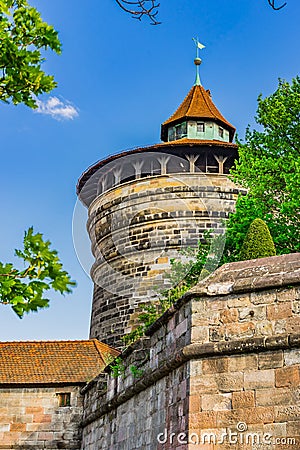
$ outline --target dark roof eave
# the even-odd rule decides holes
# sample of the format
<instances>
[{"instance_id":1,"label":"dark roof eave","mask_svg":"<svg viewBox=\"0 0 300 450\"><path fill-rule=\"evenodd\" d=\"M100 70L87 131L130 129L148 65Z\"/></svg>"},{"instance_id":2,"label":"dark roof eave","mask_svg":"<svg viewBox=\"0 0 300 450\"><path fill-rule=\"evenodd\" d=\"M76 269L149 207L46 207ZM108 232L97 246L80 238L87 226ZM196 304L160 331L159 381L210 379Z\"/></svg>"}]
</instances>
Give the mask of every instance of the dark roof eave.
<instances>
[{"instance_id":1,"label":"dark roof eave","mask_svg":"<svg viewBox=\"0 0 300 450\"><path fill-rule=\"evenodd\" d=\"M108 163L114 160L127 155L149 151L154 151L162 149L167 148L177 147L182 145L199 146L213 146L213 145L225 147L229 147L237 149L238 145L232 142L217 141L215 140L210 142L206 140L201 141L191 140L190 143L186 141L176 140L178 141L164 142L143 147L139 147L132 149L123 151L123 152L112 155L107 158L100 160L92 165L82 174L77 183L76 188L76 192L79 196L86 182L96 171L98 169L102 167Z\"/></svg>"},{"instance_id":2,"label":"dark roof eave","mask_svg":"<svg viewBox=\"0 0 300 450\"><path fill-rule=\"evenodd\" d=\"M218 123L222 123L224 126L224 128L231 129L236 131L236 129L230 122L224 121L221 118L208 116L200 116L186 115L179 118L177 118L168 122L164 122L161 126L164 127L168 126L172 124L176 124L187 120L194 120L198 121L203 120L210 120L214 121Z\"/></svg>"}]
</instances>

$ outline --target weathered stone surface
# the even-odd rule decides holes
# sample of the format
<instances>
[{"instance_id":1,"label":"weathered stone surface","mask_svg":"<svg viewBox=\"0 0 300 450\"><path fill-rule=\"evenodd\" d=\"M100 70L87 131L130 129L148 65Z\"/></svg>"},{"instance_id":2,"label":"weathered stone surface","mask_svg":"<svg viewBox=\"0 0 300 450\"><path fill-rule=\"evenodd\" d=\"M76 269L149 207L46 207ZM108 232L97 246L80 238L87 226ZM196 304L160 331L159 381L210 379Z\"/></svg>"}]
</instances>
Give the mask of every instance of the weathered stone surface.
<instances>
[{"instance_id":1,"label":"weathered stone surface","mask_svg":"<svg viewBox=\"0 0 300 450\"><path fill-rule=\"evenodd\" d=\"M191 414L195 413L199 413L201 409L201 397L197 394L193 395L191 395L189 399L189 413Z\"/></svg>"},{"instance_id":2,"label":"weathered stone surface","mask_svg":"<svg viewBox=\"0 0 300 450\"><path fill-rule=\"evenodd\" d=\"M203 411L207 410L211 411L215 411L228 410L232 409L232 404L231 400L232 398L232 394L205 394L201 396L202 409Z\"/></svg>"},{"instance_id":3,"label":"weathered stone surface","mask_svg":"<svg viewBox=\"0 0 300 450\"><path fill-rule=\"evenodd\" d=\"M203 343L208 341L209 339L209 328L206 326L193 326L191 329L191 336L192 342L199 342Z\"/></svg>"},{"instance_id":4,"label":"weathered stone surface","mask_svg":"<svg viewBox=\"0 0 300 450\"><path fill-rule=\"evenodd\" d=\"M216 427L217 423L217 413L214 411L204 411L197 414L191 414L190 417L190 421L189 425L191 430L196 429L204 429Z\"/></svg>"},{"instance_id":5,"label":"weathered stone surface","mask_svg":"<svg viewBox=\"0 0 300 450\"><path fill-rule=\"evenodd\" d=\"M223 283L212 283L208 285L207 290L207 295L226 295L231 293L232 291L233 293L233 283L231 282L225 282Z\"/></svg>"},{"instance_id":6,"label":"weathered stone surface","mask_svg":"<svg viewBox=\"0 0 300 450\"><path fill-rule=\"evenodd\" d=\"M257 407L252 408L248 408L240 409L229 411L219 411L217 414L217 426L222 427L237 426L238 423L241 422L248 424L254 424L273 423L274 419L274 409L270 407Z\"/></svg>"},{"instance_id":7,"label":"weathered stone surface","mask_svg":"<svg viewBox=\"0 0 300 450\"><path fill-rule=\"evenodd\" d=\"M285 365L290 366L297 364L300 364L300 349L290 349L292 350L288 350L284 351L284 359Z\"/></svg>"},{"instance_id":8,"label":"weathered stone surface","mask_svg":"<svg viewBox=\"0 0 300 450\"><path fill-rule=\"evenodd\" d=\"M231 308L237 308L248 307L250 304L251 306L250 295L246 293L245 294L235 295L230 296L230 297L227 302L228 307ZM254 304L256 303L252 301L253 305Z\"/></svg>"},{"instance_id":9,"label":"weathered stone surface","mask_svg":"<svg viewBox=\"0 0 300 450\"><path fill-rule=\"evenodd\" d=\"M231 373L224 373L216 374L215 377L217 383L218 389L221 392L228 392L239 391L243 389L244 381L244 376L242 372L233 372Z\"/></svg>"},{"instance_id":10,"label":"weathered stone surface","mask_svg":"<svg viewBox=\"0 0 300 450\"><path fill-rule=\"evenodd\" d=\"M258 370L249 372L245 372L244 378L245 380L245 388L250 390L255 389L264 389L270 387L274 387L275 381L275 373L273 369L269 369L267 370Z\"/></svg>"},{"instance_id":11,"label":"weathered stone surface","mask_svg":"<svg viewBox=\"0 0 300 450\"><path fill-rule=\"evenodd\" d=\"M283 351L280 351L276 352L272 352L260 353L258 357L258 365L259 369L269 369L278 368L283 366Z\"/></svg>"},{"instance_id":12,"label":"weathered stone surface","mask_svg":"<svg viewBox=\"0 0 300 450\"><path fill-rule=\"evenodd\" d=\"M271 388L267 389L262 388L256 391L256 404L259 406L284 406L293 405L294 403L293 395L292 391L284 388Z\"/></svg>"},{"instance_id":13,"label":"weathered stone surface","mask_svg":"<svg viewBox=\"0 0 300 450\"><path fill-rule=\"evenodd\" d=\"M1 408L0 445L0 449L28 450L57 449L80 450L81 446L81 430L80 425L83 413L83 399L80 393L80 387L76 386L64 387L40 387L15 387L7 389L0 387L0 405L6 405ZM58 394L63 393L71 393L71 406L62 407L59 406Z\"/></svg>"},{"instance_id":14,"label":"weathered stone surface","mask_svg":"<svg viewBox=\"0 0 300 450\"><path fill-rule=\"evenodd\" d=\"M245 391L243 392L233 392L232 397L232 405L233 409L237 409L252 408L255 406L255 391Z\"/></svg>"},{"instance_id":15,"label":"weathered stone surface","mask_svg":"<svg viewBox=\"0 0 300 450\"><path fill-rule=\"evenodd\" d=\"M228 362L228 367L230 372L245 371L257 370L258 366L258 356L252 354L248 355L232 355Z\"/></svg>"},{"instance_id":16,"label":"weathered stone surface","mask_svg":"<svg viewBox=\"0 0 300 450\"><path fill-rule=\"evenodd\" d=\"M203 374L214 374L220 372L227 372L228 370L228 366L229 358L225 357L214 357L216 358L211 358L204 360L202 364L202 368Z\"/></svg>"},{"instance_id":17,"label":"weathered stone surface","mask_svg":"<svg viewBox=\"0 0 300 450\"><path fill-rule=\"evenodd\" d=\"M266 319L266 307L264 306L250 306L252 307L241 308L240 307L238 311L239 313L239 320L243 321L244 320L249 320L249 319L253 320L257 320L261 321Z\"/></svg>"},{"instance_id":18,"label":"weathered stone surface","mask_svg":"<svg viewBox=\"0 0 300 450\"><path fill-rule=\"evenodd\" d=\"M230 323L235 322L238 320L239 312L240 312L240 319L241 317L241 309L238 313L238 310L236 309L225 309L224 311L220 313L220 322L223 323Z\"/></svg>"},{"instance_id":19,"label":"weathered stone surface","mask_svg":"<svg viewBox=\"0 0 300 450\"><path fill-rule=\"evenodd\" d=\"M275 407L275 420L279 422L286 422L293 421L297 420L300 416L300 403L299 405L281 406Z\"/></svg>"},{"instance_id":20,"label":"weathered stone surface","mask_svg":"<svg viewBox=\"0 0 300 450\"><path fill-rule=\"evenodd\" d=\"M285 367L278 369L275 370L275 386L278 387L296 387L300 385L300 370L299 366L287 366L289 367Z\"/></svg>"},{"instance_id":21,"label":"weathered stone surface","mask_svg":"<svg viewBox=\"0 0 300 450\"><path fill-rule=\"evenodd\" d=\"M272 292L264 292L263 296L262 293L258 292L259 293L253 292L250 295L251 303L255 305L264 304L273 304L276 300L276 292L274 291L270 291Z\"/></svg>"},{"instance_id":22,"label":"weathered stone surface","mask_svg":"<svg viewBox=\"0 0 300 450\"><path fill-rule=\"evenodd\" d=\"M275 320L287 318L292 316L292 307L291 302L286 302L282 303L269 305L267 307L267 316L269 320Z\"/></svg>"},{"instance_id":23,"label":"weathered stone surface","mask_svg":"<svg viewBox=\"0 0 300 450\"><path fill-rule=\"evenodd\" d=\"M233 282L232 291L234 293L245 291L251 292L253 290L266 288L268 290L290 284L291 279L291 275L294 275L293 280L293 284L299 283L300 277L300 258L298 252L293 254L264 258L248 261L226 264L216 271L213 278L212 277L201 283L191 290L191 294L203 293L208 292L210 284L214 285L222 283L227 286L229 282ZM273 291L264 297L260 296L259 303L273 303Z\"/></svg>"},{"instance_id":24,"label":"weathered stone surface","mask_svg":"<svg viewBox=\"0 0 300 450\"><path fill-rule=\"evenodd\" d=\"M239 323L229 324L226 329L226 334L227 340L229 339L248 338L254 336L255 332L255 324L251 322L244 323L243 321L243 323Z\"/></svg>"},{"instance_id":25,"label":"weathered stone surface","mask_svg":"<svg viewBox=\"0 0 300 450\"><path fill-rule=\"evenodd\" d=\"M256 325L256 334L262 336L270 336L274 333L273 327L274 329L273 324L266 320L259 322Z\"/></svg>"}]
</instances>

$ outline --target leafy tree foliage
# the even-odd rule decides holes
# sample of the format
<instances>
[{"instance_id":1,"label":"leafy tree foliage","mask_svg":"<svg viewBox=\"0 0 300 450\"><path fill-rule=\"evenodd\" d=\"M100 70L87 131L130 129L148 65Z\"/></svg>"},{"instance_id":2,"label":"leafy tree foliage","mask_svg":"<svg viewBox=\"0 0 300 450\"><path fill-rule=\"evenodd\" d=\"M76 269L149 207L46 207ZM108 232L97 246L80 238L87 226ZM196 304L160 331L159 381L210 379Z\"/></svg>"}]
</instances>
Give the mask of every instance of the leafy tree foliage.
<instances>
[{"instance_id":1,"label":"leafy tree foliage","mask_svg":"<svg viewBox=\"0 0 300 450\"><path fill-rule=\"evenodd\" d=\"M17 269L10 263L0 263L0 303L4 305L10 305L17 315L22 318L25 313L48 307L49 303L49 299L44 297L44 293L50 289L60 292L62 294L71 292L71 287L77 284L69 278L71 277L63 269L62 265L57 255L57 251L50 248L51 242L43 240L42 234L38 233L34 234L32 226L25 233L23 243L25 247L21 250L15 250L15 255L22 259L26 267L22 270Z\"/></svg>"},{"instance_id":2,"label":"leafy tree foliage","mask_svg":"<svg viewBox=\"0 0 300 450\"><path fill-rule=\"evenodd\" d=\"M248 231L242 246L240 254L240 260L247 260L265 257L271 256L275 256L276 254L275 246L269 230L266 224L263 220L259 219L255 219L251 224Z\"/></svg>"},{"instance_id":3,"label":"leafy tree foliage","mask_svg":"<svg viewBox=\"0 0 300 450\"><path fill-rule=\"evenodd\" d=\"M261 127L261 131L247 129L246 133L245 142L239 142L239 161L233 171L233 176L235 181L249 190L246 196L239 198L236 207L236 213L232 215L228 223L227 241L224 261L238 260L241 247L250 224L256 218L260 218L266 222L273 238L277 253L280 254L300 251L300 105L300 78L296 77L291 83L281 80L275 93L265 98L259 97L256 121Z\"/></svg>"},{"instance_id":4,"label":"leafy tree foliage","mask_svg":"<svg viewBox=\"0 0 300 450\"><path fill-rule=\"evenodd\" d=\"M38 11L33 7L28 4L26 0L0 0L0 100L7 102L12 101L14 104L23 103L32 108L36 107L35 96L44 93L50 92L56 85L53 76L45 74L41 68L41 65L44 60L41 51L49 48L59 54L61 51L61 44L58 38L58 34L52 26L43 21Z\"/></svg>"}]
</instances>

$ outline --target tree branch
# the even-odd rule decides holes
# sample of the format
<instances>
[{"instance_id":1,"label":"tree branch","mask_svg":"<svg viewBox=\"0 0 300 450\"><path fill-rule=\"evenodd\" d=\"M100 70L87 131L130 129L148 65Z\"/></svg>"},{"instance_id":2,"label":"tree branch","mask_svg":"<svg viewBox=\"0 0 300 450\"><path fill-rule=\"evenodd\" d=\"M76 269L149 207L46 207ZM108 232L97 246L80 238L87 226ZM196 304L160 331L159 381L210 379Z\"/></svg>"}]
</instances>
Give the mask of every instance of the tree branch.
<instances>
[{"instance_id":1,"label":"tree branch","mask_svg":"<svg viewBox=\"0 0 300 450\"><path fill-rule=\"evenodd\" d=\"M141 20L145 16L149 18L152 25L156 25L162 22L157 21L156 17L158 13L158 9L161 3L156 3L156 0L115 0L122 10L132 15L132 17ZM280 10L286 6L287 2L285 2L279 6L275 6L276 0L268 0L268 4L270 5L273 10Z\"/></svg>"},{"instance_id":2,"label":"tree branch","mask_svg":"<svg viewBox=\"0 0 300 450\"><path fill-rule=\"evenodd\" d=\"M286 6L287 2L286 2L280 6L278 7L275 6L275 1L277 0L268 0L269 5L273 8L271 9L278 10L279 10Z\"/></svg>"},{"instance_id":3,"label":"tree branch","mask_svg":"<svg viewBox=\"0 0 300 450\"><path fill-rule=\"evenodd\" d=\"M159 3L156 3L156 0L136 0L132 1L128 0L115 0L120 7L126 12L131 14L133 18L141 20L143 16L147 16L150 20L153 26L161 23L155 19L158 13L158 9L160 5Z\"/></svg>"}]
</instances>

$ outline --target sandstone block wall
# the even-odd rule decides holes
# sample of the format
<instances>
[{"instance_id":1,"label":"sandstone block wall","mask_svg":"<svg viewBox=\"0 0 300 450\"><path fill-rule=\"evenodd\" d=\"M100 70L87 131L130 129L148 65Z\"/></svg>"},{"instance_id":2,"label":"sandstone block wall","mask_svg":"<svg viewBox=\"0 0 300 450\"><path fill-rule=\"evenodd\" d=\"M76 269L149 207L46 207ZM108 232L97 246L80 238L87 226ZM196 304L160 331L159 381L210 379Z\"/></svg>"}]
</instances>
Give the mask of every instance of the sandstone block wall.
<instances>
[{"instance_id":1,"label":"sandstone block wall","mask_svg":"<svg viewBox=\"0 0 300 450\"><path fill-rule=\"evenodd\" d=\"M123 346L120 337L131 331L136 322L140 310L139 305L157 298L157 291L166 287L165 273L170 267L170 258L180 257L179 250L189 247L197 248L199 240L203 239L205 232L224 233L223 221L234 208L239 189L224 175L216 174L187 173L153 177L135 180L114 188L96 198L89 208L88 229L92 244L92 250L96 260L91 272L95 286L94 292L90 336L116 347Z\"/></svg>"},{"instance_id":2,"label":"sandstone block wall","mask_svg":"<svg viewBox=\"0 0 300 450\"><path fill-rule=\"evenodd\" d=\"M121 368L122 374L117 378L109 374L103 375L96 381L92 382L83 390L84 396L84 412L82 449L87 450L125 450L142 449L148 450L157 448L157 435L162 432L166 423L172 431L185 430L188 425L186 421L188 417L189 368L188 364L181 364L182 356L176 361L176 351L188 344L190 340L190 306L186 305L181 311L177 311L168 330L164 327L160 329L150 338L143 338L124 353ZM131 367L140 372L136 374L132 373Z\"/></svg>"},{"instance_id":3,"label":"sandstone block wall","mask_svg":"<svg viewBox=\"0 0 300 450\"><path fill-rule=\"evenodd\" d=\"M300 449L300 264L299 253L225 265L188 293L149 329L148 336L122 353L122 373L117 379L107 370L106 376L89 384L85 389L82 450L174 449L178 450L197 449L201 450L244 449Z\"/></svg>"},{"instance_id":4,"label":"sandstone block wall","mask_svg":"<svg viewBox=\"0 0 300 450\"><path fill-rule=\"evenodd\" d=\"M79 450L81 441L81 431L79 426L82 418L83 405L82 398L79 391L80 387L8 387L10 388L0 387L0 450L12 449L17 450L68 449ZM63 407L59 407L59 403L57 393L71 392L71 406Z\"/></svg>"}]
</instances>

